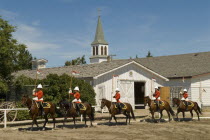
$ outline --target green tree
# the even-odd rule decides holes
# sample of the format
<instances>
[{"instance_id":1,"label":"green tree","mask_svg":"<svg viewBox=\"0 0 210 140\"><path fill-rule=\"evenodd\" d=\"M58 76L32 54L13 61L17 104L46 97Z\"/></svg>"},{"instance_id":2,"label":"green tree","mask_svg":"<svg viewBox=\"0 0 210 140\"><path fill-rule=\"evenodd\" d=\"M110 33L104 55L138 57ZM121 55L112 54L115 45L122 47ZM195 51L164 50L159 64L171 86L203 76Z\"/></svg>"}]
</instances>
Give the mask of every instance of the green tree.
<instances>
[{"instance_id":1,"label":"green tree","mask_svg":"<svg viewBox=\"0 0 210 140\"><path fill-rule=\"evenodd\" d=\"M76 65L86 64L85 55L81 56L83 57L79 57L70 61L66 61L65 64L65 66Z\"/></svg>"},{"instance_id":2,"label":"green tree","mask_svg":"<svg viewBox=\"0 0 210 140\"><path fill-rule=\"evenodd\" d=\"M41 83L42 85L46 85L48 86L44 86L43 90L44 94L44 100L46 101L50 101L54 103L58 103L61 99L69 99L69 94L68 94L70 83L71 78L69 75L65 74L59 76L56 74L49 74L46 78L42 80L38 80L37 83ZM75 79L77 78L72 78L72 88L79 86L81 95L81 99L84 103L86 101L94 105L95 105L95 94L94 90L91 85L83 80ZM16 100L20 100L20 97L24 94L28 94L30 97L32 94L32 89L35 87L24 86L27 85L34 85L35 81L35 80L22 75L16 79L14 83L15 87L15 92L18 99ZM71 98L70 96L70 100L73 100L73 95Z\"/></svg>"},{"instance_id":3,"label":"green tree","mask_svg":"<svg viewBox=\"0 0 210 140\"><path fill-rule=\"evenodd\" d=\"M7 92L8 92L8 88L11 83L11 78L12 80L11 73L12 73L19 70L26 69L30 69L31 67L31 63L32 57L28 50L26 50L26 46L22 44L18 44L17 40L13 38L12 33L15 32L16 27L13 26L8 23L8 21L4 20L0 17L0 73L1 81L0 81L2 84L0 92L0 98L4 98Z\"/></svg>"},{"instance_id":4,"label":"green tree","mask_svg":"<svg viewBox=\"0 0 210 140\"><path fill-rule=\"evenodd\" d=\"M150 51L148 51L148 53L146 57L153 57Z\"/></svg>"}]
</instances>

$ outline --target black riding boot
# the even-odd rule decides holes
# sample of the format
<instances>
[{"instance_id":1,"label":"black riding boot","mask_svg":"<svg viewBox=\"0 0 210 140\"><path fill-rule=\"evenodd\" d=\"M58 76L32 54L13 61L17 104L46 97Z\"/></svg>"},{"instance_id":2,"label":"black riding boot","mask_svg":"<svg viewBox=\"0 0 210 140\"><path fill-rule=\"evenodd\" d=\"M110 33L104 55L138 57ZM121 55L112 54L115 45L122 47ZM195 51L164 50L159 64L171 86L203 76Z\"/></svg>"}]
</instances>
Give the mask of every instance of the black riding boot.
<instances>
[{"instance_id":1,"label":"black riding boot","mask_svg":"<svg viewBox=\"0 0 210 140\"><path fill-rule=\"evenodd\" d=\"M159 111L159 101L155 100L156 104L156 110Z\"/></svg>"},{"instance_id":2,"label":"black riding boot","mask_svg":"<svg viewBox=\"0 0 210 140\"><path fill-rule=\"evenodd\" d=\"M117 103L118 108L119 112L120 114L122 110L121 107L120 103Z\"/></svg>"},{"instance_id":3,"label":"black riding boot","mask_svg":"<svg viewBox=\"0 0 210 140\"><path fill-rule=\"evenodd\" d=\"M76 111L78 116L80 116L80 110L79 105L80 104L76 103Z\"/></svg>"},{"instance_id":4,"label":"black riding boot","mask_svg":"<svg viewBox=\"0 0 210 140\"><path fill-rule=\"evenodd\" d=\"M187 112L188 110L188 102L187 101L183 101L185 102L186 110Z\"/></svg>"}]
</instances>

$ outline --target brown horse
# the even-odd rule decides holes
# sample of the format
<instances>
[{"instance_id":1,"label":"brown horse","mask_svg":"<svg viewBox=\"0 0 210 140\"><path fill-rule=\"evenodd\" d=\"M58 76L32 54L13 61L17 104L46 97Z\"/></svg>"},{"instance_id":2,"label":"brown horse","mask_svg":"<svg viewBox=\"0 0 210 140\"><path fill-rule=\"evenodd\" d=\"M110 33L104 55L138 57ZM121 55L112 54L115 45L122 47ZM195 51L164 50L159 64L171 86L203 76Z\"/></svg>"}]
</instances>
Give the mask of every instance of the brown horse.
<instances>
[{"instance_id":1,"label":"brown horse","mask_svg":"<svg viewBox=\"0 0 210 140\"><path fill-rule=\"evenodd\" d=\"M37 121L37 115L38 117L40 113L39 109L36 104L34 100L33 102L28 96L23 96L22 99L22 104L26 105L30 111L29 112L32 118L32 125L31 130L33 130L33 125L36 124L37 126L38 127L39 127ZM56 108L55 105L49 102L48 103L50 104L50 108L44 108L44 110L45 116L44 114L45 121L43 127L42 131L43 130L45 130L46 123L48 122L48 114L50 114L53 119L53 124L54 122L53 128L55 128L55 112Z\"/></svg>"},{"instance_id":2,"label":"brown horse","mask_svg":"<svg viewBox=\"0 0 210 140\"><path fill-rule=\"evenodd\" d=\"M75 118L79 116L78 115L73 103L71 103L65 100L61 100L58 104L59 104L61 110L65 112L62 114L64 115L64 119L63 126L65 126L65 123L67 119L67 117L72 117L74 122L74 128L76 128ZM80 114L83 115L85 122L85 127L87 127L86 120L87 122L86 117L87 114L90 120L90 126L94 126L92 125L92 121L94 120L94 108L91 106L92 105L86 102L83 102L85 103L81 103L85 106L85 109L84 110L80 110Z\"/></svg>"},{"instance_id":3,"label":"brown horse","mask_svg":"<svg viewBox=\"0 0 210 140\"><path fill-rule=\"evenodd\" d=\"M193 109L196 113L198 117L198 121L200 120L199 115L199 113L202 114L201 110L197 103L198 102L192 102L191 100L191 106L188 105L188 110L186 110L186 108L185 104L181 100L177 98L173 98L173 108L176 104L178 108L177 109L177 114L176 114L178 121L179 119L178 120L178 115L181 111L183 115L183 121L185 118L185 113L186 111L190 111L192 120L193 120L193 111L192 113Z\"/></svg>"},{"instance_id":4,"label":"brown horse","mask_svg":"<svg viewBox=\"0 0 210 140\"><path fill-rule=\"evenodd\" d=\"M154 101L149 98L149 96L145 96L147 97L144 97L144 102L145 106L148 104L151 115L152 113L152 118L155 123L154 113L159 111L160 114L159 122L162 118L163 114L162 115L163 110L167 110L166 111L168 115L169 121L170 123L170 114L173 116L175 116L175 114L171 107L167 101L161 100L163 103L164 104L159 105L159 110L158 110L157 106L154 102Z\"/></svg>"},{"instance_id":5,"label":"brown horse","mask_svg":"<svg viewBox=\"0 0 210 140\"><path fill-rule=\"evenodd\" d=\"M116 124L117 124L117 120L115 116L115 115L120 114L122 113L123 114L126 116L126 125L127 123L128 118L129 120L129 125L130 123L130 118L131 120L130 112L131 114L133 119L135 120L135 118L133 110L131 104L127 103L123 103L126 105L126 109L123 109L122 107L122 111L119 113L119 109L117 107L116 109L115 103L110 101L106 99L102 99L101 104L101 109L105 106L108 108L109 112L111 115L110 120L109 118L109 123L111 123L112 117L115 119Z\"/></svg>"}]
</instances>

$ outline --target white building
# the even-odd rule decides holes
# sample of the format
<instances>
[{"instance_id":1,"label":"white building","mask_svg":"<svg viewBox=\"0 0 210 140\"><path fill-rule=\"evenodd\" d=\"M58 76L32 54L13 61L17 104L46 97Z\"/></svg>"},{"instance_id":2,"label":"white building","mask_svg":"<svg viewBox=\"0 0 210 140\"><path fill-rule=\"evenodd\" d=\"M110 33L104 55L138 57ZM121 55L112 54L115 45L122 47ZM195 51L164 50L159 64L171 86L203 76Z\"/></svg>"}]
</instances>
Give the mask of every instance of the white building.
<instances>
[{"instance_id":1,"label":"white building","mask_svg":"<svg viewBox=\"0 0 210 140\"><path fill-rule=\"evenodd\" d=\"M121 91L121 101L127 102L131 103L134 108L138 108L144 105L144 96L150 96L153 94L155 86L164 87L170 87L171 97L169 93L167 98L180 97L179 92L186 88L188 89L189 93L190 99L199 103L203 107L210 106L210 52L195 53L178 55L165 56L144 58L130 59L124 59L108 61L107 60L109 53L109 47L107 42L105 41L100 17L99 15L95 38L91 46L91 55L90 60L91 64L73 66L63 67L47 68L42 70L42 75L39 76L40 79L44 78L50 73L55 73L59 75L65 73L69 74L70 71L79 71L80 75L75 76L78 78L83 79L90 83L93 87L96 93L96 101L98 106L101 104L99 99L106 98L113 101L115 100L111 97L114 95L114 88L119 87ZM18 76L22 74L30 77L35 78L35 74L34 70L24 70L19 72L14 75Z\"/></svg>"}]
</instances>

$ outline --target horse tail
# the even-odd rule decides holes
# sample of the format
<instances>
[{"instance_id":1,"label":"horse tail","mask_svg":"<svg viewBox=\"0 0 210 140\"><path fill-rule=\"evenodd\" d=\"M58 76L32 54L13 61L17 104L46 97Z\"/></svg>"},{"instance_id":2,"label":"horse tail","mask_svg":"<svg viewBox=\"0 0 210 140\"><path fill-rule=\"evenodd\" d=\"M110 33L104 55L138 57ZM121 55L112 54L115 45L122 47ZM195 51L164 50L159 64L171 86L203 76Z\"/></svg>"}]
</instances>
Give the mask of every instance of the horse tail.
<instances>
[{"instance_id":1,"label":"horse tail","mask_svg":"<svg viewBox=\"0 0 210 140\"><path fill-rule=\"evenodd\" d=\"M197 106L198 111L202 116L202 113L201 109L196 101L195 103Z\"/></svg>"},{"instance_id":2,"label":"horse tail","mask_svg":"<svg viewBox=\"0 0 210 140\"><path fill-rule=\"evenodd\" d=\"M175 113L172 109L170 105L169 107L169 111L172 116L175 116Z\"/></svg>"},{"instance_id":3,"label":"horse tail","mask_svg":"<svg viewBox=\"0 0 210 140\"><path fill-rule=\"evenodd\" d=\"M136 120L135 117L132 106L131 107L131 114L133 119Z\"/></svg>"},{"instance_id":4,"label":"horse tail","mask_svg":"<svg viewBox=\"0 0 210 140\"><path fill-rule=\"evenodd\" d=\"M91 118L93 122L94 120L95 112L95 108L91 106L93 105L89 104L91 109Z\"/></svg>"}]
</instances>

